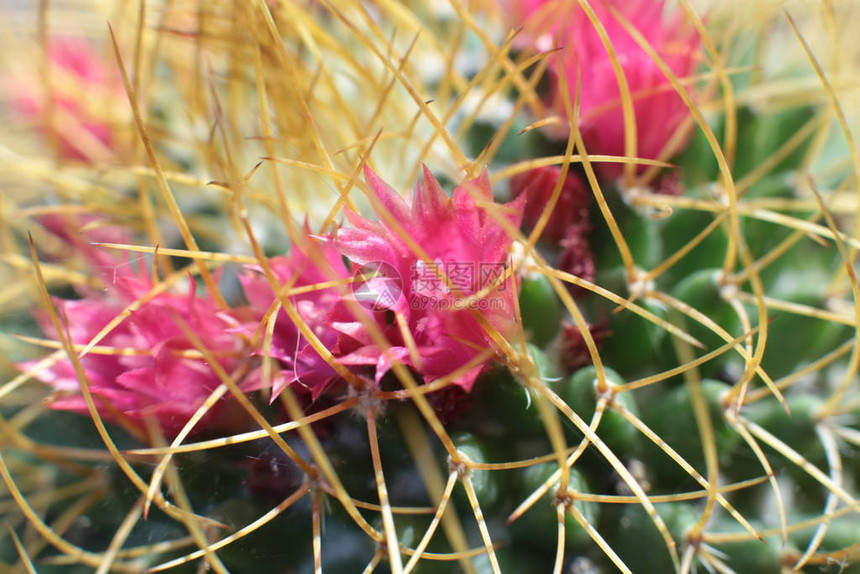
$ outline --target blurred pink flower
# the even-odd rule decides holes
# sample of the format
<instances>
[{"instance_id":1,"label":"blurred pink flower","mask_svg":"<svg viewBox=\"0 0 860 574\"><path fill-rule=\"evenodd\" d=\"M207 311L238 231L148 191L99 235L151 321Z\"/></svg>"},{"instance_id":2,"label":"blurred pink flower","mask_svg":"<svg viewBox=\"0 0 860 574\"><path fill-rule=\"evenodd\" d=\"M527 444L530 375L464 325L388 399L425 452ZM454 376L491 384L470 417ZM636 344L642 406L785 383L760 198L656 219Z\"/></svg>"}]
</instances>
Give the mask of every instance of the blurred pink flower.
<instances>
[{"instance_id":1,"label":"blurred pink flower","mask_svg":"<svg viewBox=\"0 0 860 574\"><path fill-rule=\"evenodd\" d=\"M694 73L698 64L701 40L693 26L678 12L667 14L665 0L590 0L590 5L605 29L627 81L633 102L637 139L636 156L654 160L663 155L671 138L684 125L690 114L688 107L655 62L625 29L624 20L636 29L660 56L674 75L683 81ZM625 128L620 91L610 57L596 30L577 0L522 0L512 3L509 14L518 17L517 24L523 22L522 43L542 52L557 46L564 49L553 56L549 66L555 85L550 104L562 117L566 114L559 77L554 71L562 65L567 82L571 107L580 80L580 126L589 154L624 156ZM623 171L623 163L603 163L598 167L605 177L616 177ZM670 156L682 149L692 132L687 125L686 132L665 155Z\"/></svg>"},{"instance_id":2,"label":"blurred pink flower","mask_svg":"<svg viewBox=\"0 0 860 574\"><path fill-rule=\"evenodd\" d=\"M374 366L377 383L397 360L407 365L429 382L444 377L464 366L485 350L497 347L475 315L480 314L502 337L512 338L515 327L513 312L517 286L514 277L505 277L505 266L512 240L508 228L517 229L522 218L525 195L506 205L494 207L487 173L456 188L449 199L429 170L424 169L424 180L414 191L410 205L367 167L365 177L374 194L374 202L379 221L372 221L352 212L346 212L353 228L340 229L334 239L334 246L355 265L385 264L402 278L402 292L392 298L388 310L374 313L391 346L384 350L370 338L360 321L347 317L333 325L352 340L340 341L341 363L354 366ZM468 391L486 364L478 364L452 382ZM486 295L469 303L467 298L485 288ZM405 330L414 341L413 353L403 334ZM412 247L420 248L424 252L420 257Z\"/></svg>"},{"instance_id":3,"label":"blurred pink flower","mask_svg":"<svg viewBox=\"0 0 860 574\"><path fill-rule=\"evenodd\" d=\"M528 49L535 48L540 51L546 51L553 48L554 43L553 38L556 32L563 23L563 18L559 18L559 12L576 5L578 0L499 0L498 4L511 25L519 30L514 40L514 46L519 49Z\"/></svg>"},{"instance_id":4,"label":"blurred pink flower","mask_svg":"<svg viewBox=\"0 0 860 574\"><path fill-rule=\"evenodd\" d=\"M60 155L63 159L87 162L106 157L115 149L114 131L104 113L107 104L121 104L124 97L124 90L119 75L107 66L104 59L91 42L80 38L62 36L50 38L48 50L49 73L52 80L47 94L43 95L33 81L16 81L13 91L13 102L19 113L41 129L56 129L52 137L56 137ZM56 116L53 122L45 115L49 112L46 103L49 99L52 103Z\"/></svg>"},{"instance_id":5,"label":"blurred pink flower","mask_svg":"<svg viewBox=\"0 0 860 574\"><path fill-rule=\"evenodd\" d=\"M229 374L241 370L245 354L243 342L233 331L238 323L234 317L220 309L212 298L198 295L196 282L190 278L188 288L182 292L164 292L147 301L100 340L97 348L82 358L81 362L90 384L90 390L102 416L109 420L124 420L143 430L147 417L156 421L168 439L176 435L199 407L221 382L187 335L185 329L192 331ZM71 232L56 218L45 218L46 226L81 250L105 284L105 291L83 292L84 297L77 300L53 299L62 321L67 325L73 344L86 345L129 305L147 295L153 287L149 272L140 260L118 257L87 243L87 238ZM72 362L67 358L36 372L35 377L57 391L48 403L51 408L87 414L88 410ZM220 401L194 429L233 428L237 421L231 416L225 416L231 401L225 398ZM116 240L124 235L115 228L104 227L90 235ZM44 315L40 318L46 335L57 337L53 326ZM99 351L106 348L124 352L120 354L105 354ZM28 369L33 362L20 366Z\"/></svg>"}]
</instances>

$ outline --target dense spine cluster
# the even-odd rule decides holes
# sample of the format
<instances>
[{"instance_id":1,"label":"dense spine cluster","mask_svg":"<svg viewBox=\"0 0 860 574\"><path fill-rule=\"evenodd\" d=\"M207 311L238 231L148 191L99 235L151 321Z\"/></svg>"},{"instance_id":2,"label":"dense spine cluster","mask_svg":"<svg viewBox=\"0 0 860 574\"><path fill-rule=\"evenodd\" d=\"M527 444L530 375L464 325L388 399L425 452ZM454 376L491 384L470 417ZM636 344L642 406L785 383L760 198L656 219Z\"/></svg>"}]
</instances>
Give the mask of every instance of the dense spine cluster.
<instances>
[{"instance_id":1,"label":"dense spine cluster","mask_svg":"<svg viewBox=\"0 0 860 574\"><path fill-rule=\"evenodd\" d=\"M856 65L824 54L844 40L835 7L826 6L827 43L809 35L814 19L774 13L763 3L737 13L717 3L705 12L662 0L534 0L467 2L175 2L116 17L101 41L86 24L93 15L47 4L33 14L28 67L0 57L1 110L16 120L0 128L0 315L7 353L0 356L0 475L9 497L1 497L0 567L39 572L436 573L841 573L858 571L860 425L857 251L858 172L847 89Z\"/></svg>"}]
</instances>

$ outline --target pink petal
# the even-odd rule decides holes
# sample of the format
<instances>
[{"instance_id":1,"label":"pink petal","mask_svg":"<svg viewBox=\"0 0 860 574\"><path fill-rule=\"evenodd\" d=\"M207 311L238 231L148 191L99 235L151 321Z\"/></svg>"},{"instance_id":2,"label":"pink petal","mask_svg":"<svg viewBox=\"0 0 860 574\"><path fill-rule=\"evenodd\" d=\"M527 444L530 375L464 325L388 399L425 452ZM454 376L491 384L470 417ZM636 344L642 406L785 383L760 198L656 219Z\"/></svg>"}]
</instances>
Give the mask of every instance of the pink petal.
<instances>
[{"instance_id":1,"label":"pink petal","mask_svg":"<svg viewBox=\"0 0 860 574\"><path fill-rule=\"evenodd\" d=\"M409 215L409 208L401 196L392 188L388 184L381 180L371 168L365 164L364 169L365 179L381 203L395 221L404 221L408 219ZM382 222L386 221L386 218L379 215Z\"/></svg>"},{"instance_id":2,"label":"pink petal","mask_svg":"<svg viewBox=\"0 0 860 574\"><path fill-rule=\"evenodd\" d=\"M423 173L423 183L419 183L414 194L412 209L412 218L417 221L423 220L428 221L435 221L444 218L447 212L448 198L436 179L426 165L422 165Z\"/></svg>"}]
</instances>

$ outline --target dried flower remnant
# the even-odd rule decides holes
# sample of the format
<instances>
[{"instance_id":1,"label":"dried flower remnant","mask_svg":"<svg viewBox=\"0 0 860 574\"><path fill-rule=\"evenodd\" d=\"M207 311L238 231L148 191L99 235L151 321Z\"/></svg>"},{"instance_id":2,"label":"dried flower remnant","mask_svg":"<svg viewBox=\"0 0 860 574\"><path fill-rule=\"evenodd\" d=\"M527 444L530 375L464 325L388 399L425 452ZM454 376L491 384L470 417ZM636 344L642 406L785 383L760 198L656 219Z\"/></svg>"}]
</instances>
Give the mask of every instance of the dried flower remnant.
<instances>
[{"instance_id":1,"label":"dried flower remnant","mask_svg":"<svg viewBox=\"0 0 860 574\"><path fill-rule=\"evenodd\" d=\"M577 176L568 173L562 184L560 193L541 236L542 238L557 242L566 237L569 226L581 224L588 221L591 195ZM510 185L512 196L516 197L525 193L528 197L522 222L530 229L536 225L546 209L556 187L562 170L556 166L547 166L529 170L511 178Z\"/></svg>"},{"instance_id":2,"label":"dried flower remnant","mask_svg":"<svg viewBox=\"0 0 860 574\"><path fill-rule=\"evenodd\" d=\"M597 272L594 258L588 238L591 226L586 222L569 226L566 230L564 238L559 243L562 249L560 257L557 265L560 270L590 282L595 280ZM568 283L569 288L577 295L585 290Z\"/></svg>"},{"instance_id":3,"label":"dried flower remnant","mask_svg":"<svg viewBox=\"0 0 860 574\"><path fill-rule=\"evenodd\" d=\"M237 326L236 318L220 309L212 298L199 295L194 279L189 277L187 289L163 292L145 301L155 286L142 260L111 256L104 250L87 244L83 237L58 227L54 219L49 225L81 251L105 285L104 291L81 290L82 298L76 300L54 299L54 304L75 345L87 345L134 302L145 300L103 338L81 361L93 399L102 417L144 429L148 419L156 422L168 440L175 436L204 402L222 383L188 333L193 332L206 351L216 358L229 375L241 376L245 362L243 341L232 332ZM85 414L89 413L73 363L68 358L35 372L35 377L56 389L49 402L51 408ZM231 415L232 403L226 398L218 401L193 431L236 428L241 420ZM46 335L57 336L53 325L43 315L41 319ZM123 236L122 232L103 227L96 235ZM29 369L35 363L25 363L20 368Z\"/></svg>"},{"instance_id":4,"label":"dried flower remnant","mask_svg":"<svg viewBox=\"0 0 860 574\"><path fill-rule=\"evenodd\" d=\"M562 333L558 343L558 351L562 368L567 373L575 372L579 368L592 364L592 359L581 330L578 326L568 321L562 321ZM587 326L590 335L599 349L609 332L607 321L603 320L593 324Z\"/></svg>"},{"instance_id":5,"label":"dried flower remnant","mask_svg":"<svg viewBox=\"0 0 860 574\"><path fill-rule=\"evenodd\" d=\"M580 179L572 174L567 174L561 188L559 196L549 216L546 226L540 237L558 245L561 249L556 266L560 270L592 282L596 275L595 264L588 237L591 230L589 219L591 196ZM553 165L530 170L512 177L510 184L512 195L516 197L523 195L528 197L525 208L523 223L527 230L534 227L547 209L561 173L561 168ZM567 284L573 295L582 295L586 291L571 284Z\"/></svg>"},{"instance_id":6,"label":"dried flower remnant","mask_svg":"<svg viewBox=\"0 0 860 574\"><path fill-rule=\"evenodd\" d=\"M494 206L487 172L457 187L449 199L429 170L424 169L424 181L417 186L410 205L371 170L366 168L365 176L374 196L378 221L372 221L352 212L347 213L353 227L340 229L333 241L336 248L356 266L379 262L387 264L403 278L402 294L386 312L377 314L383 320L380 324L391 346L387 349L380 348L368 335L360 322L347 320L337 324L337 328L355 340L355 348L339 359L345 365L372 365L376 367L375 377L378 382L396 360L416 370L428 382L444 377L465 366L487 349L496 347L489 329L504 338L512 338L515 326L513 311L517 287L515 278L509 277L506 262L512 241L509 230L518 226L522 218L525 196L503 206ZM487 366L485 361L463 372L452 382L468 392L477 376Z\"/></svg>"},{"instance_id":7,"label":"dried flower remnant","mask_svg":"<svg viewBox=\"0 0 860 574\"><path fill-rule=\"evenodd\" d=\"M627 30L626 25L635 28L662 59L674 75L682 81L693 74L698 64L701 40L694 28L678 11L667 15L665 0L592 0L589 4L605 30L629 88L636 127L636 157L647 159L670 157L682 149L691 135L690 111L658 65ZM567 107L563 98L566 91L571 101L579 91L580 129L590 154L625 156L625 126L621 89L614 70L612 59L594 25L578 1L554 0L514 2L515 8L511 12L524 20L524 36L535 50L547 50L556 46L564 47L553 58L549 68L555 87L550 104L558 114L565 116ZM599 168L603 177L614 178L621 174L624 165L618 163L602 163ZM563 69L568 86L564 91L560 83L559 66Z\"/></svg>"}]
</instances>

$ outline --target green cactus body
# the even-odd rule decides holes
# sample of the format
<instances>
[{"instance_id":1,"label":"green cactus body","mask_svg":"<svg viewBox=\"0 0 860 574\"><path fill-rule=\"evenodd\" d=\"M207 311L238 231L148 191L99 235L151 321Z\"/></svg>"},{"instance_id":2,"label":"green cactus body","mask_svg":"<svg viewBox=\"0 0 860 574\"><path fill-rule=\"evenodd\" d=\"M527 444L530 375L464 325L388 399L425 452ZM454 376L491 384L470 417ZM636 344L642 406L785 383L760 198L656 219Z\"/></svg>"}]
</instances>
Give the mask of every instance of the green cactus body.
<instances>
[{"instance_id":1,"label":"green cactus body","mask_svg":"<svg viewBox=\"0 0 860 574\"><path fill-rule=\"evenodd\" d=\"M538 546L554 546L557 538L558 522L555 505L555 489L551 489L524 514L511 525L511 530L514 540ZM554 463L540 463L524 469L519 476L517 493L520 501L530 494L547 480L559 467ZM565 537L568 544L574 547L581 547L590 541L589 535L568 511L565 515ZM590 524L595 525L600 516L597 504L576 499L572 504L578 509ZM591 492L583 474L575 468L570 469L569 487L577 492L586 493Z\"/></svg>"},{"instance_id":2,"label":"green cactus body","mask_svg":"<svg viewBox=\"0 0 860 574\"><path fill-rule=\"evenodd\" d=\"M541 348L551 341L558 333L560 326L559 320L562 315L562 306L550 282L544 275L522 277L519 299L520 307L523 319L523 327L532 342Z\"/></svg>"},{"instance_id":3,"label":"green cactus body","mask_svg":"<svg viewBox=\"0 0 860 574\"><path fill-rule=\"evenodd\" d=\"M609 407L604 411L596 433L602 438L613 451L623 456L635 456L641 435L637 429L618 412ZM597 401L597 373L594 367L584 367L562 384L560 391L567 404L574 405L578 414L586 421L590 421L594 414ZM614 394L613 400L635 415L640 415L633 393L622 393ZM605 369L606 383L611 386L625 384L619 374L611 369Z\"/></svg>"},{"instance_id":4,"label":"green cactus body","mask_svg":"<svg viewBox=\"0 0 860 574\"><path fill-rule=\"evenodd\" d=\"M660 399L643 412L643 419L649 427L699 472L704 474L704 450L695 418L689 386L684 384L663 393ZM740 440L740 436L724 419L722 401L729 387L719 381L704 379L701 384L707 403L717 449L721 465L731 466L733 453ZM686 483L690 485L695 484L690 476L674 461L652 444L643 455L656 475L666 484Z\"/></svg>"}]
</instances>

